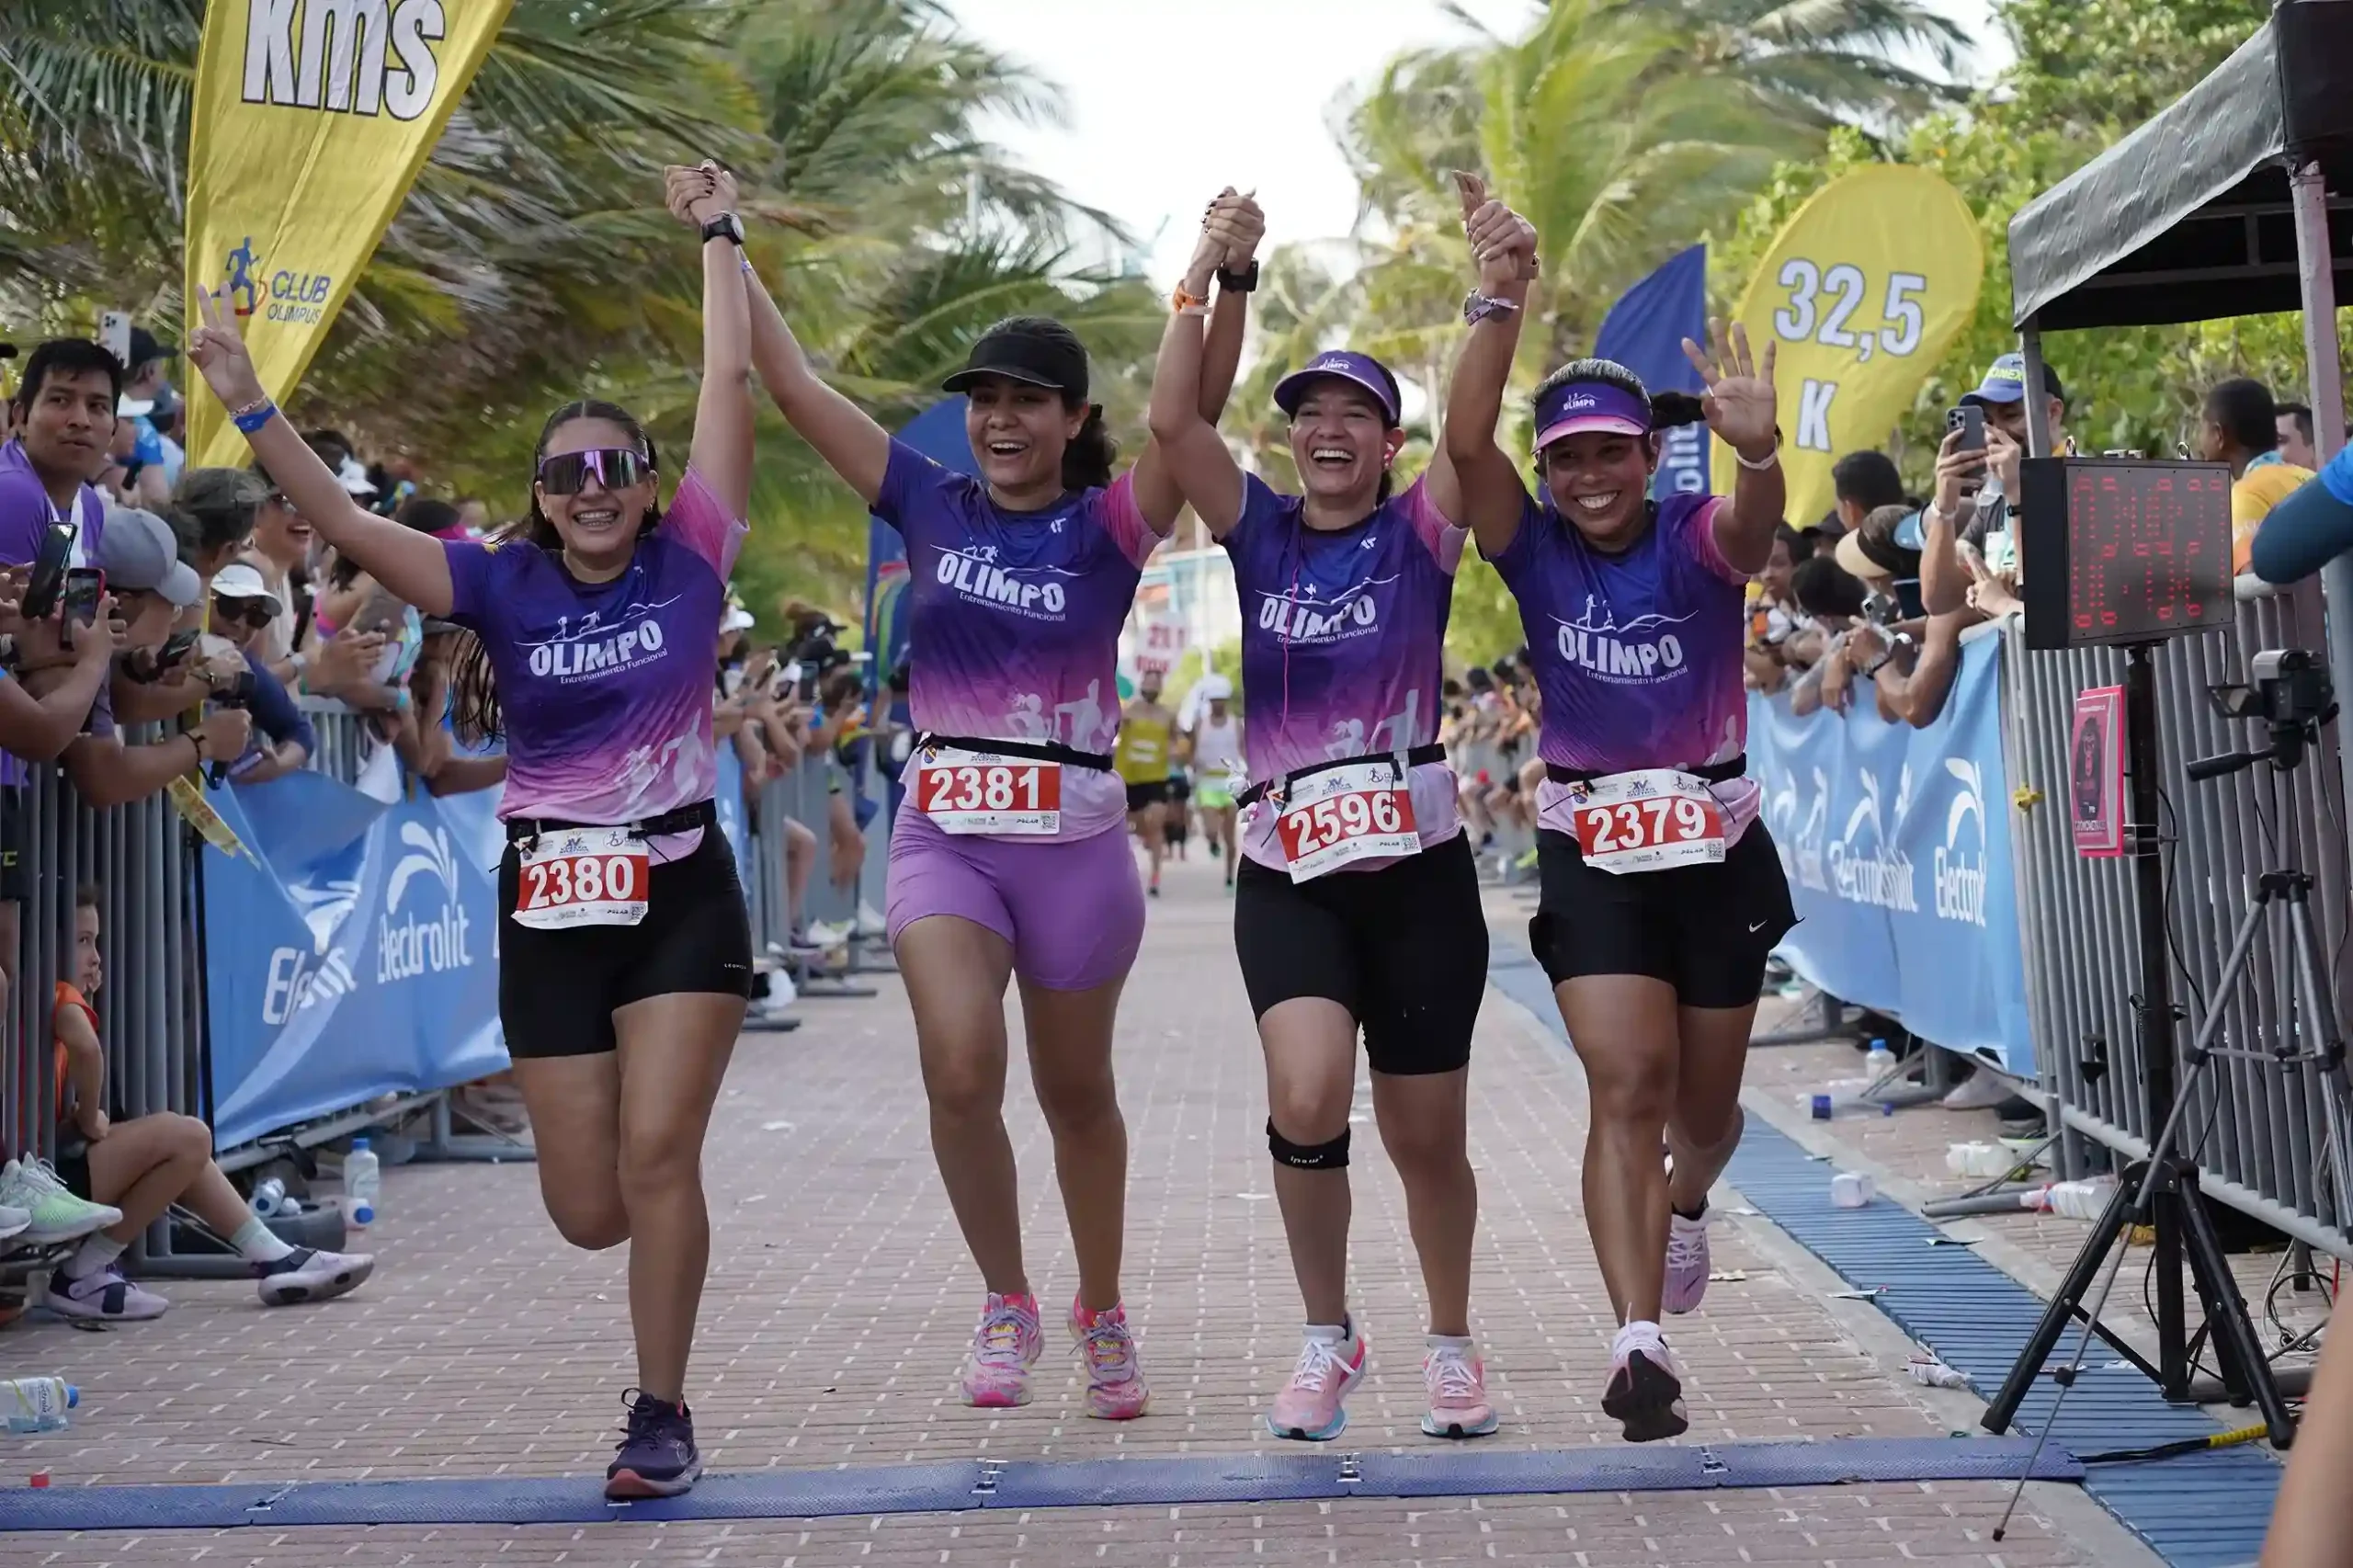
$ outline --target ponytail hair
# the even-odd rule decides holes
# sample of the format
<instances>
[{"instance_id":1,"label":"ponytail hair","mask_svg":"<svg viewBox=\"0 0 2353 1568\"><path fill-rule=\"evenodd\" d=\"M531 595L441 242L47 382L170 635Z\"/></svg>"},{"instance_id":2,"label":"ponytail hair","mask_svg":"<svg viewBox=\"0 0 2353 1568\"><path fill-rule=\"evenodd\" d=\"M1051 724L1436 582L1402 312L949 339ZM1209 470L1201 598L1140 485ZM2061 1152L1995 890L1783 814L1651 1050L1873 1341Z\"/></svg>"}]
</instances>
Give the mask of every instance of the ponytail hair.
<instances>
[{"instance_id":1,"label":"ponytail hair","mask_svg":"<svg viewBox=\"0 0 2353 1568\"><path fill-rule=\"evenodd\" d=\"M1379 478L1375 499L1376 506L1385 504L1392 497L1394 491L1394 476L1392 468L1384 466Z\"/></svg>"},{"instance_id":2,"label":"ponytail hair","mask_svg":"<svg viewBox=\"0 0 2353 1568\"><path fill-rule=\"evenodd\" d=\"M487 542L492 547L530 547L551 551L562 551L563 539L541 507L535 481L553 435L569 423L585 419L601 420L620 426L645 458L650 471L659 472L658 451L653 439L633 414L610 402L591 398L574 400L559 407L545 422L532 459L533 483L527 516L495 531ZM503 715L488 651L479 636L468 636L452 661L451 714L453 732L469 745L503 739ZM662 518L658 490L640 521L637 537L642 539L656 530Z\"/></svg>"},{"instance_id":3,"label":"ponytail hair","mask_svg":"<svg viewBox=\"0 0 2353 1568\"><path fill-rule=\"evenodd\" d=\"M1107 487L1111 482L1118 449L1106 426L1100 404L1085 404L1088 412L1079 433L1066 444L1062 460L1062 483L1066 490L1080 491ZM1084 402L1066 402L1066 406L1074 409Z\"/></svg>"}]
</instances>

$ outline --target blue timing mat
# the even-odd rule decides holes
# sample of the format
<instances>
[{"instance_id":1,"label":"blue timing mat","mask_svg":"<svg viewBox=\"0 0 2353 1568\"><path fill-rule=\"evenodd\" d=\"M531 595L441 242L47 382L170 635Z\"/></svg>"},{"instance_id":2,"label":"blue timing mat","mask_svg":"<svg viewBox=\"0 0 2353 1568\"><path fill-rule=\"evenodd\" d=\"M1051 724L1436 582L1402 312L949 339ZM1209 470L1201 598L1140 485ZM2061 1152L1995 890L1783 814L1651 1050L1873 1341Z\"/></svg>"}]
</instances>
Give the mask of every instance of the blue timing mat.
<instances>
[{"instance_id":1,"label":"blue timing mat","mask_svg":"<svg viewBox=\"0 0 2353 1568\"><path fill-rule=\"evenodd\" d=\"M1711 1490L1885 1482L2016 1480L2027 1466L2032 1443L2019 1439L1848 1439L1813 1442L1591 1448L1537 1451L1453 1448L1433 1452L1313 1452L1085 1461L972 1461L831 1470L771 1470L710 1475L684 1498L620 1505L605 1503L597 1479L447 1479L199 1486L108 1485L0 1492L0 1531L85 1531L345 1525L574 1524L622 1519L799 1518L966 1511L1378 1497L1428 1497ZM2033 1464L2032 1479L2080 1481L2083 1467L2052 1446Z\"/></svg>"}]
</instances>

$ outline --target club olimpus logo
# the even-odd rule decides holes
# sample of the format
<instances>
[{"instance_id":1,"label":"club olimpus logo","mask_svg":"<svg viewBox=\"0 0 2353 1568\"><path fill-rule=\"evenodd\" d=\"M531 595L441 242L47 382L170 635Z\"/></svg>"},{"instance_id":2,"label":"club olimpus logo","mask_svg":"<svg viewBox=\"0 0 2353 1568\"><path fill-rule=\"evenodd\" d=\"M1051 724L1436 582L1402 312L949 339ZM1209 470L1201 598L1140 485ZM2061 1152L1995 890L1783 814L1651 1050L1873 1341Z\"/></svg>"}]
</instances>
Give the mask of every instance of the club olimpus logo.
<instances>
[{"instance_id":1,"label":"club olimpus logo","mask_svg":"<svg viewBox=\"0 0 2353 1568\"><path fill-rule=\"evenodd\" d=\"M400 840L408 849L396 863L387 883L384 915L379 926L377 981L384 983L464 968L471 963L469 918L459 896L459 870L447 831L409 821L401 826ZM409 887L422 879L438 896L438 907L422 920L414 914L400 919Z\"/></svg>"},{"instance_id":2,"label":"club olimpus logo","mask_svg":"<svg viewBox=\"0 0 2353 1568\"><path fill-rule=\"evenodd\" d=\"M400 121L415 120L428 112L439 84L440 67L432 46L447 38L448 21L444 0L248 0L241 97L247 104L371 117L384 113Z\"/></svg>"},{"instance_id":3,"label":"club olimpus logo","mask_svg":"<svg viewBox=\"0 0 2353 1568\"><path fill-rule=\"evenodd\" d=\"M264 278L261 256L254 249L251 235L225 256L225 291L238 318L249 318L259 312L265 320L301 325L318 324L335 290L334 275L283 267L271 271Z\"/></svg>"},{"instance_id":4,"label":"club olimpus logo","mask_svg":"<svg viewBox=\"0 0 2353 1568\"><path fill-rule=\"evenodd\" d=\"M935 581L965 599L1002 608L1035 619L1060 620L1066 610L1068 597L1065 583L1081 575L1075 571L1052 563L1026 568L1000 563L998 547L993 544L977 544L960 550L941 549L934 569Z\"/></svg>"}]
</instances>

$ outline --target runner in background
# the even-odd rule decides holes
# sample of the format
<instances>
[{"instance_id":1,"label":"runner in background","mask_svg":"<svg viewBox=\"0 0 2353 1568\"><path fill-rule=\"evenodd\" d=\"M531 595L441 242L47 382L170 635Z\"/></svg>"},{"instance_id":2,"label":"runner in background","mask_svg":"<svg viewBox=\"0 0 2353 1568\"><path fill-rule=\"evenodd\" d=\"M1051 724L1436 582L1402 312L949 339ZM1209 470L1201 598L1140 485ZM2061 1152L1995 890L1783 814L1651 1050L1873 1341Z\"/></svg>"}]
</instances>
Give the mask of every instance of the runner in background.
<instances>
[{"instance_id":1,"label":"runner in background","mask_svg":"<svg viewBox=\"0 0 2353 1568\"><path fill-rule=\"evenodd\" d=\"M1002 1108L1008 1048L1000 1000L1010 982L1020 985L1031 1073L1050 1131L1080 1276L1066 1322L1086 1363L1088 1414L1111 1420L1142 1415L1148 1395L1120 1295L1128 1150L1112 1074L1111 1040L1119 995L1141 940L1145 905L1124 835L1125 791L1115 771L1117 645L1148 554L1172 527L1184 502L1153 447L1114 480L1114 449L1088 394L1087 355L1069 328L1044 317L1011 318L984 333L944 390L966 394L966 432L983 475L957 475L897 440L815 373L756 275L750 277L755 364L784 416L875 514L904 537L910 568L911 722L922 738L906 772L907 792L891 836L887 926L913 1006L936 1161L987 1293L961 1381L967 1403L995 1408L1027 1403L1044 1335L1023 1253L1016 1166ZM1201 395L1221 404L1239 358L1242 322L1221 320L1217 371Z\"/></svg>"},{"instance_id":2,"label":"runner in background","mask_svg":"<svg viewBox=\"0 0 2353 1568\"><path fill-rule=\"evenodd\" d=\"M1175 715L1161 703L1162 676L1153 672L1142 676L1138 692L1121 713L1116 757L1118 773L1124 783L1129 824L1147 851L1150 869L1148 891L1154 898L1160 895L1161 871L1167 846L1166 821L1170 794Z\"/></svg>"},{"instance_id":3,"label":"runner in background","mask_svg":"<svg viewBox=\"0 0 2353 1568\"><path fill-rule=\"evenodd\" d=\"M1211 854L1222 858L1226 891L1233 891L1236 873L1237 780L1247 778L1243 756L1241 720L1232 711L1232 683L1222 675L1206 675L1193 695L1202 707L1185 741L1186 756L1193 774L1193 792Z\"/></svg>"},{"instance_id":4,"label":"runner in background","mask_svg":"<svg viewBox=\"0 0 2353 1568\"><path fill-rule=\"evenodd\" d=\"M1203 301L1211 277L1249 255L1229 222L1213 213L1180 286L1156 364L1150 424L1188 504L1229 555L1243 608L1242 673L1255 707L1245 738L1252 781L1235 905L1235 943L1267 1062L1275 1187L1306 1312L1302 1351L1265 1419L1277 1437L1329 1440L1346 1427L1345 1396L1368 1368L1368 1338L1347 1307L1350 1121L1359 1032L1370 1063L1374 1117L1403 1183L1429 1304L1424 1431L1438 1437L1473 1437L1496 1428L1469 1324L1470 1267L1477 1215L1476 1182L1466 1152L1467 1062L1487 972L1487 939L1472 852L1454 811L1456 782L1437 743L1443 641L1465 531L1449 521L1457 505L1447 460L1397 494L1391 470L1404 441L1395 377L1369 356L1326 351L1276 387L1304 494L1286 497L1243 471L1202 409Z\"/></svg>"},{"instance_id":5,"label":"runner in background","mask_svg":"<svg viewBox=\"0 0 2353 1568\"><path fill-rule=\"evenodd\" d=\"M743 1020L753 971L748 917L732 855L717 827L710 678L729 574L745 534L753 437L746 298L732 180L705 176L675 210L702 231L703 358L692 448L664 509L654 446L630 414L607 403L575 402L556 410L539 437L530 517L498 547L440 540L364 510L268 399L221 294L199 294L203 322L188 352L279 487L325 541L410 606L473 631L477 647L456 678L460 738L505 734L507 757L498 956L501 1024L535 1133L543 1199L564 1238L588 1250L631 1244L627 1272L638 1381L606 1494L620 1498L677 1494L692 1486L702 1467L682 1391L710 1244L700 1163L709 1118Z\"/></svg>"},{"instance_id":6,"label":"runner in background","mask_svg":"<svg viewBox=\"0 0 2353 1568\"><path fill-rule=\"evenodd\" d=\"M1164 832L1166 849L1182 861L1189 858L1188 849L1191 829L1192 780L1181 756L1173 757L1167 788L1168 793L1164 813ZM1172 733L1171 743L1173 751L1177 743Z\"/></svg>"},{"instance_id":7,"label":"runner in background","mask_svg":"<svg viewBox=\"0 0 2353 1568\"><path fill-rule=\"evenodd\" d=\"M1462 175L1462 212L1481 271L1464 312L1471 329L1449 391L1443 445L1460 476L1466 521L1518 602L1543 702L1540 750L1549 776L1539 790L1540 903L1529 932L1587 1077L1593 1113L1583 1168L1587 1219L1620 1326L1603 1403L1634 1442L1686 1431L1680 1374L1659 1330L1660 1312L1695 1309L1707 1286L1706 1197L1740 1140L1738 1092L1767 955L1795 921L1779 859L1757 817L1758 790L1745 775L1744 584L1768 564L1784 504L1770 346L1759 368L1736 324L1710 355L1686 344L1709 389L1704 399L1648 394L1633 373L1609 361L1578 360L1545 380L1535 396L1537 472L1548 499L1540 505L1494 438L1533 269L1534 230ZM1733 496L1648 500L1662 426L1701 415L1741 465ZM1659 1155L1663 1138L1674 1160L1671 1181Z\"/></svg>"}]
</instances>

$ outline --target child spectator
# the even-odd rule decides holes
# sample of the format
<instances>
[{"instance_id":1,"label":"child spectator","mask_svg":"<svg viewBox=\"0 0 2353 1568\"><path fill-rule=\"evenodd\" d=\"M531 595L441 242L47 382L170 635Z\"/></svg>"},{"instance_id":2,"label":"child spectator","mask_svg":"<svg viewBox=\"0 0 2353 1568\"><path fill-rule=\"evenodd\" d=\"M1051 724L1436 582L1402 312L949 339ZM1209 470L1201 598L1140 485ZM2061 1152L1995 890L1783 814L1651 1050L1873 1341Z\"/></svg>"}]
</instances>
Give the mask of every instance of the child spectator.
<instances>
[{"instance_id":1,"label":"child spectator","mask_svg":"<svg viewBox=\"0 0 2353 1568\"><path fill-rule=\"evenodd\" d=\"M57 982L53 1018L60 1103L59 1175L76 1197L120 1209L119 1222L87 1236L50 1278L45 1303L52 1312L69 1318L132 1321L159 1317L170 1303L125 1278L119 1260L131 1240L175 1204L183 1204L244 1258L256 1277L261 1302L271 1306L333 1298L358 1287L373 1270L373 1256L292 1247L253 1215L212 1158L213 1134L201 1119L165 1112L114 1123L104 1109L106 1062L92 997L101 986L100 889L88 885L77 896L74 983Z\"/></svg>"}]
</instances>

